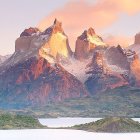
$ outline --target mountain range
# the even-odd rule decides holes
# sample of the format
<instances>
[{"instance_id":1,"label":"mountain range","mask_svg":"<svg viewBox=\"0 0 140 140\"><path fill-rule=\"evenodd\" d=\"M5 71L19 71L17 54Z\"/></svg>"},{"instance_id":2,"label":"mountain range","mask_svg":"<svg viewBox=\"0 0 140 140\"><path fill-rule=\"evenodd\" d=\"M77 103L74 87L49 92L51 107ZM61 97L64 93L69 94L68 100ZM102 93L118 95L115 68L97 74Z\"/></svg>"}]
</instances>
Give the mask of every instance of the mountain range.
<instances>
[{"instance_id":1,"label":"mountain range","mask_svg":"<svg viewBox=\"0 0 140 140\"><path fill-rule=\"evenodd\" d=\"M135 37L135 43L126 49L122 48L120 45L116 46L110 46L106 44L100 36L96 34L95 30L91 27L78 36L75 45L75 50L73 53L70 46L68 37L64 31L62 25L62 23L55 19L54 23L44 31L42 32L37 28L30 27L30 28L24 30L16 40L15 43L15 52L11 56L1 63L0 68L0 106L7 108L14 108L30 106L41 106L45 105L49 103L65 101L63 100L68 99L72 99L90 97L101 92L105 91L109 89L113 89L124 86L131 87L140 87L140 63L139 56L140 36L138 33Z\"/></svg>"}]
</instances>

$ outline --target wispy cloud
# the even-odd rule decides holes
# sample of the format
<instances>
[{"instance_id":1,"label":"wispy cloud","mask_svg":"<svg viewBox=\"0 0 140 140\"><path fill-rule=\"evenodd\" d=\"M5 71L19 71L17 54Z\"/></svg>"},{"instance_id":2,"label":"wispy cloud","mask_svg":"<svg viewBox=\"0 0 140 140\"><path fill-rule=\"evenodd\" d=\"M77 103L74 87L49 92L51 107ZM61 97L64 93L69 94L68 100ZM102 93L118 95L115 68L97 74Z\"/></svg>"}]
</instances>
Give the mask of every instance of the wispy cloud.
<instances>
[{"instance_id":1,"label":"wispy cloud","mask_svg":"<svg viewBox=\"0 0 140 140\"><path fill-rule=\"evenodd\" d=\"M134 41L132 37L126 36L124 35L120 36L122 35L118 35L112 36L114 35L110 35L106 37L105 36L104 40L106 43L112 46L122 45L120 46L124 47L127 47L132 44L133 44Z\"/></svg>"},{"instance_id":2,"label":"wispy cloud","mask_svg":"<svg viewBox=\"0 0 140 140\"><path fill-rule=\"evenodd\" d=\"M76 1L71 1L69 2L64 6L59 9L55 10L54 12L50 13L50 15L46 17L39 23L38 27L43 30L51 24L55 17L56 18L57 18L64 23L63 24L64 29L69 36L71 40L73 47L76 38L79 34L80 35L83 30L88 28L91 27L95 28L95 30L100 31L103 29L107 28L113 24L113 23L119 19L120 14L125 13L129 15L132 15L138 12L140 12L140 0L99 0L95 3L92 4L88 2L85 0L74 0Z\"/></svg>"}]
</instances>

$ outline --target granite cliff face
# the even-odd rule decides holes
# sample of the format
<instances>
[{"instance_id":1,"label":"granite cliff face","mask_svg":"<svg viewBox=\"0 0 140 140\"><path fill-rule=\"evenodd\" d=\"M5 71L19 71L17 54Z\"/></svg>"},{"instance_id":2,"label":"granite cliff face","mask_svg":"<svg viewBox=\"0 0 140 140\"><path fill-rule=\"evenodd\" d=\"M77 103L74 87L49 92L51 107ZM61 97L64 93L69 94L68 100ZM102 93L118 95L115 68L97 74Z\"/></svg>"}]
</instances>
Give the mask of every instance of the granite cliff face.
<instances>
[{"instance_id":1,"label":"granite cliff face","mask_svg":"<svg viewBox=\"0 0 140 140\"><path fill-rule=\"evenodd\" d=\"M76 41L75 52L74 54L76 59L80 60L87 59L93 52L96 47L105 47L106 45L103 41L101 37L98 36L95 32L93 28L89 28L89 29L84 31L81 36L78 37Z\"/></svg>"},{"instance_id":2,"label":"granite cliff face","mask_svg":"<svg viewBox=\"0 0 140 140\"><path fill-rule=\"evenodd\" d=\"M15 50L14 54L0 65L0 101L2 106L17 106L13 104L16 103L21 106L38 106L47 104L49 102L55 102L62 101L66 99L76 98L88 96L104 91L108 89L112 89L123 86L140 86L140 77L139 73L140 69L140 63L137 52L130 50L124 50L121 46L113 47L108 46L103 42L102 38L98 36L95 32L93 28L89 28L88 30L84 31L82 35L77 38L75 51L74 54L74 58L69 43L68 38L64 31L61 23L56 18L52 26L48 27L45 31L41 32L36 28L32 28L26 29L21 33L19 38L15 41ZM139 37L137 34L135 43L139 43Z\"/></svg>"},{"instance_id":3,"label":"granite cliff face","mask_svg":"<svg viewBox=\"0 0 140 140\"><path fill-rule=\"evenodd\" d=\"M135 35L135 40L134 44L140 44L140 33L139 33Z\"/></svg>"},{"instance_id":4,"label":"granite cliff face","mask_svg":"<svg viewBox=\"0 0 140 140\"><path fill-rule=\"evenodd\" d=\"M53 26L45 30L43 34L46 35L50 36L49 37L48 41L44 43L42 47L40 48L39 53L40 55L46 59L48 59L48 57L52 58L53 60L53 58L59 62L60 60L61 62L61 59L70 57L72 54L72 52L70 48L67 35L65 34L62 27L62 23L55 19Z\"/></svg>"},{"instance_id":5,"label":"granite cliff face","mask_svg":"<svg viewBox=\"0 0 140 140\"><path fill-rule=\"evenodd\" d=\"M133 51L135 51L135 52L139 57L140 59L140 33L137 33L135 36L134 44L131 45L127 48Z\"/></svg>"},{"instance_id":6,"label":"granite cliff face","mask_svg":"<svg viewBox=\"0 0 140 140\"><path fill-rule=\"evenodd\" d=\"M68 38L66 34L64 32L62 27L62 23L55 19L55 20L52 26L48 27L44 32L40 32L39 29L35 28L32 28L26 29L22 32L20 36L15 42L15 51L14 55L15 61L22 61L23 57L25 60L26 58L35 55L33 56L38 56L38 55L44 58L52 63L54 63L57 61L61 61L61 59L70 57L72 54L72 52L70 48Z\"/></svg>"},{"instance_id":7,"label":"granite cliff face","mask_svg":"<svg viewBox=\"0 0 140 140\"><path fill-rule=\"evenodd\" d=\"M107 90L108 89L112 89L117 87L124 86L129 84L128 80L125 74L125 72L129 72L125 69L121 69L123 68L117 66L117 62L116 65L108 65L108 62L105 56L105 53L107 52L101 51L95 51L93 57L93 58L90 64L88 65L89 69L87 72L87 73L89 76L89 77L85 83L85 84L87 88L90 92L92 94L98 93L98 92ZM114 59L114 61L117 60L112 58L111 60L113 61Z\"/></svg>"},{"instance_id":8,"label":"granite cliff face","mask_svg":"<svg viewBox=\"0 0 140 140\"><path fill-rule=\"evenodd\" d=\"M130 65L131 71L132 76L133 74L133 80L134 78L133 83L135 86L140 86L140 77L139 79L140 75L139 73L140 71L140 33L137 33L135 36L134 44L131 45L127 48L130 50L134 52L135 54L134 58L133 56L133 61L131 63L131 67Z\"/></svg>"},{"instance_id":9,"label":"granite cliff face","mask_svg":"<svg viewBox=\"0 0 140 140\"><path fill-rule=\"evenodd\" d=\"M49 102L56 102L71 98L83 97L88 96L88 94L82 83L75 77L64 69L59 63L62 59L66 59L70 57L72 53L68 43L68 39L64 32L62 28L62 24L57 20L55 20L53 25L48 28L43 32L40 32L38 29L34 28L25 29L15 43L15 52L0 68L1 72L0 73L0 91L2 99L4 98L4 100L1 100L1 105L8 101L7 106L12 106L15 102L19 105L24 106L32 105L30 106L39 105L43 105Z\"/></svg>"},{"instance_id":10,"label":"granite cliff face","mask_svg":"<svg viewBox=\"0 0 140 140\"><path fill-rule=\"evenodd\" d=\"M134 79L134 83L132 83L136 86L140 86L140 61L138 55L135 55L132 62L131 63L130 67L131 69L131 74L132 74Z\"/></svg>"},{"instance_id":11,"label":"granite cliff face","mask_svg":"<svg viewBox=\"0 0 140 140\"><path fill-rule=\"evenodd\" d=\"M33 57L21 63L19 63L13 66L6 70L5 71L5 72L0 75L0 82L1 88L0 86L1 95L4 99L5 100L1 100L1 104L9 100L9 104L14 104L15 101L20 106L25 106L32 105L30 106L38 105L42 106L49 102L56 102L61 101L65 99L72 98L83 97L88 96L88 94L84 88L80 81L79 81L72 75L65 70L59 65L55 64L56 65L52 67L44 58L39 58Z\"/></svg>"},{"instance_id":12,"label":"granite cliff face","mask_svg":"<svg viewBox=\"0 0 140 140\"><path fill-rule=\"evenodd\" d=\"M139 77L140 77L139 73L140 69L140 61L138 58L138 57L135 52L129 50L125 50L120 47L122 46L119 46L115 47L110 47L105 50L101 50L95 51L92 60L90 64L89 62L87 74L89 75L89 77L85 82L85 84L87 88L90 92L92 94L100 92L98 91L103 91L109 89L111 89L123 86L139 86L140 81Z\"/></svg>"}]
</instances>

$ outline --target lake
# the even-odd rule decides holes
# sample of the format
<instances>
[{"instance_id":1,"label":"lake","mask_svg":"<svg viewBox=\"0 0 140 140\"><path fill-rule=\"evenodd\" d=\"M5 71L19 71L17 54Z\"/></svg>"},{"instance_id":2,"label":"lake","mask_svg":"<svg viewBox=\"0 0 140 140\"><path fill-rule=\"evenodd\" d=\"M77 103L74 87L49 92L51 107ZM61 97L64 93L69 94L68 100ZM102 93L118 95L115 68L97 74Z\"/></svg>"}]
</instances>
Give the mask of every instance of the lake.
<instances>
[{"instance_id":1,"label":"lake","mask_svg":"<svg viewBox=\"0 0 140 140\"><path fill-rule=\"evenodd\" d=\"M55 128L62 127L69 127L80 124L83 124L99 120L102 118L46 118L48 119L44 118L40 118L39 121L42 125ZM138 121L140 122L140 118L132 118L133 120Z\"/></svg>"},{"instance_id":2,"label":"lake","mask_svg":"<svg viewBox=\"0 0 140 140\"><path fill-rule=\"evenodd\" d=\"M80 124L83 124L99 120L102 118L50 118L46 119L44 118L40 118L39 121L42 125L55 128L60 127L68 127Z\"/></svg>"},{"instance_id":3,"label":"lake","mask_svg":"<svg viewBox=\"0 0 140 140\"><path fill-rule=\"evenodd\" d=\"M111 133L97 133L89 132L78 130L71 130L59 129L55 129L55 128L59 127L63 127L72 126L78 124L86 123L98 120L102 118L51 118L49 119L40 119L38 120L42 123L40 124L46 125L50 127L54 127L54 129L38 129L15 130L0 130L0 140L88 140L111 140L132 140L132 139L136 140L140 140L140 133ZM132 118L135 120L140 122L140 119L138 118Z\"/></svg>"},{"instance_id":4,"label":"lake","mask_svg":"<svg viewBox=\"0 0 140 140\"><path fill-rule=\"evenodd\" d=\"M38 129L34 130L0 130L0 140L132 140L132 139L136 140L140 140L140 133L124 134L118 134L100 133L96 133L83 131L77 130L73 130L55 129Z\"/></svg>"}]
</instances>

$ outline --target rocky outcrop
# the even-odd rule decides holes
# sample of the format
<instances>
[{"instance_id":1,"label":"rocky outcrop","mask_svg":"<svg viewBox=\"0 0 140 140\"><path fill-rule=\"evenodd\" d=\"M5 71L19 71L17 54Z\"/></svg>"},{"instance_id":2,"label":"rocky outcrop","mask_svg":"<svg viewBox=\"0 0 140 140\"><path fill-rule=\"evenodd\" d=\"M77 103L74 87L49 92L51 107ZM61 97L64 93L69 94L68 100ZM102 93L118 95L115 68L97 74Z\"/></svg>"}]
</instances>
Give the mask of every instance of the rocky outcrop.
<instances>
[{"instance_id":1,"label":"rocky outcrop","mask_svg":"<svg viewBox=\"0 0 140 140\"><path fill-rule=\"evenodd\" d=\"M140 33L136 34L135 37L134 44L131 45L127 48L133 51L135 51L135 52L139 57L140 59Z\"/></svg>"},{"instance_id":2,"label":"rocky outcrop","mask_svg":"<svg viewBox=\"0 0 140 140\"><path fill-rule=\"evenodd\" d=\"M36 47L31 45L33 41L35 41L36 38L37 40L37 34L41 33L40 32L39 29L30 27L31 28L26 29L21 33L19 38L16 39L15 44L15 52L22 52L29 51L29 49L34 47Z\"/></svg>"},{"instance_id":3,"label":"rocky outcrop","mask_svg":"<svg viewBox=\"0 0 140 140\"><path fill-rule=\"evenodd\" d=\"M135 40L134 44L139 44L140 46L140 33L139 33L135 35Z\"/></svg>"},{"instance_id":4,"label":"rocky outcrop","mask_svg":"<svg viewBox=\"0 0 140 140\"><path fill-rule=\"evenodd\" d=\"M89 29L84 31L81 36L78 37L76 41L75 51L75 55L74 53L76 59L80 60L87 59L93 52L96 47L99 46L105 47L106 45L103 41L101 37L98 36L95 32L93 28L89 28Z\"/></svg>"},{"instance_id":5,"label":"rocky outcrop","mask_svg":"<svg viewBox=\"0 0 140 140\"><path fill-rule=\"evenodd\" d=\"M128 78L124 76L124 74L118 71L116 71L112 69L107 64L104 57L104 52L99 51L95 51L93 57L92 62L88 65L89 69L87 72L88 75L89 73L89 77L85 83L86 86L88 90L91 94L99 93L100 91L104 91L108 89L112 89L117 87L124 86L129 84L127 79Z\"/></svg>"},{"instance_id":6,"label":"rocky outcrop","mask_svg":"<svg viewBox=\"0 0 140 140\"><path fill-rule=\"evenodd\" d=\"M27 36L31 36L36 33L39 32L40 32L38 28L35 28L31 27L29 28L24 30L20 35L20 37Z\"/></svg>"},{"instance_id":7,"label":"rocky outcrop","mask_svg":"<svg viewBox=\"0 0 140 140\"><path fill-rule=\"evenodd\" d=\"M106 62L110 65L117 65L115 66L122 68L120 69L129 70L130 68L130 63L128 62L128 58L126 54L126 53L125 49L124 51L122 47L118 45L117 47L112 47L108 48L105 52L105 56Z\"/></svg>"},{"instance_id":8,"label":"rocky outcrop","mask_svg":"<svg viewBox=\"0 0 140 140\"><path fill-rule=\"evenodd\" d=\"M33 57L21 63L19 63L9 69L8 69L1 75L0 76L0 82L1 88L0 86L1 96L1 105L7 102L7 106L9 107L15 103L19 106L41 106L46 104L49 102L55 102L62 101L65 99L73 98L82 97L88 96L88 94L84 88L84 87L80 81L79 81L72 75L66 71L58 64L52 67L44 58L37 58Z\"/></svg>"},{"instance_id":9,"label":"rocky outcrop","mask_svg":"<svg viewBox=\"0 0 140 140\"><path fill-rule=\"evenodd\" d=\"M131 73L133 76L135 80L132 80L135 82L133 84L136 86L140 86L140 61L138 55L135 55L132 62L131 63L130 67L131 69Z\"/></svg>"},{"instance_id":10,"label":"rocky outcrop","mask_svg":"<svg viewBox=\"0 0 140 140\"><path fill-rule=\"evenodd\" d=\"M72 52L70 48L68 38L66 34L64 32L62 27L62 23L55 19L54 24L48 28L43 32L38 32L40 31L36 28L32 28L26 29L21 33L20 37L16 40L15 45L15 52L22 53L22 52L27 54L28 53L35 50L36 48L36 55L39 55L49 61L49 60L53 59L53 63L55 61L60 61L63 57L66 58L70 57L72 54Z\"/></svg>"},{"instance_id":11,"label":"rocky outcrop","mask_svg":"<svg viewBox=\"0 0 140 140\"><path fill-rule=\"evenodd\" d=\"M25 29L15 43L15 52L0 68L0 93L5 99L1 101L1 105L8 101L13 105L15 101L19 105L23 106L30 105L43 105L49 102L56 102L61 101L65 99L81 97L87 96L88 94L83 84L75 77L60 66L60 61L68 59L72 54L72 52L69 45L68 38L64 32L62 27L62 23L57 20L55 20L52 26L48 28L43 32L39 32L38 29L34 28Z\"/></svg>"},{"instance_id":12,"label":"rocky outcrop","mask_svg":"<svg viewBox=\"0 0 140 140\"><path fill-rule=\"evenodd\" d=\"M53 58L58 60L56 61L61 61L61 60L63 57L66 58L70 57L72 54L72 52L70 48L67 35L65 34L62 27L62 23L60 22L56 19L55 20L53 26L48 28L48 29L45 30L43 34L49 36L49 40L46 42L44 44L41 48L39 52L40 55L46 59L46 56L48 59L48 55L49 56Z\"/></svg>"}]
</instances>

